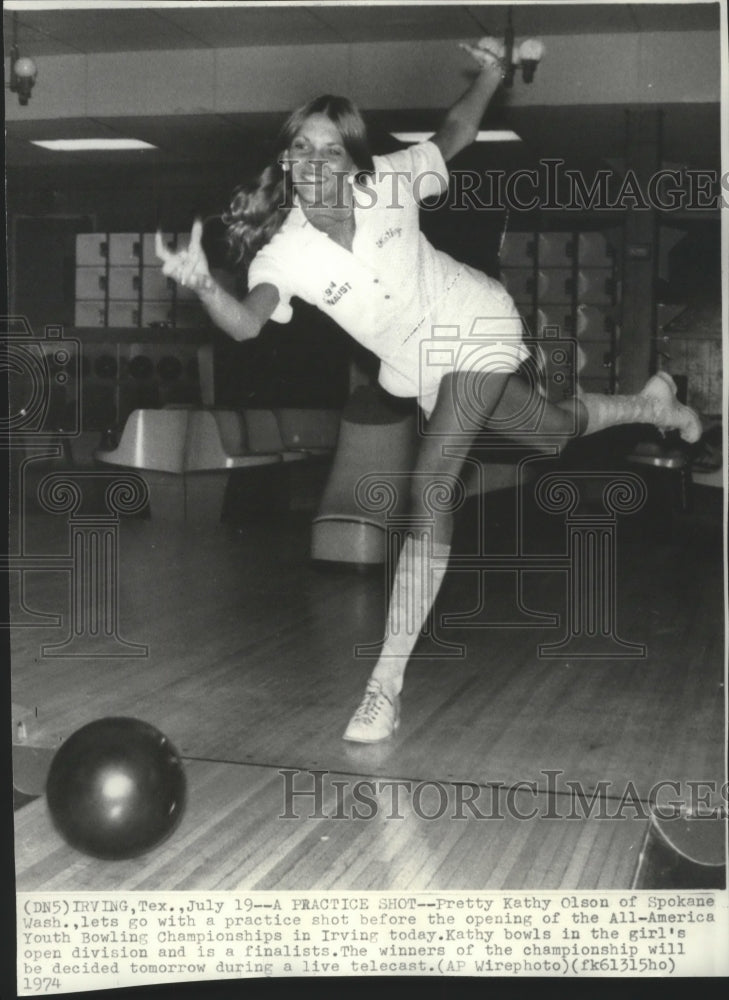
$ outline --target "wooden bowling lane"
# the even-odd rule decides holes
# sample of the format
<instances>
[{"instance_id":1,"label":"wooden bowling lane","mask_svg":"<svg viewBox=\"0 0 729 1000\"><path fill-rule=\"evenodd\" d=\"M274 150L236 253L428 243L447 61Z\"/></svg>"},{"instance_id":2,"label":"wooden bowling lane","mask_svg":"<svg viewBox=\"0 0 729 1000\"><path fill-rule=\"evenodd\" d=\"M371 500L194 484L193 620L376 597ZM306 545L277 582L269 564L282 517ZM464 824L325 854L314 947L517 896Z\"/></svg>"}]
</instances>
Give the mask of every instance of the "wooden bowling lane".
<instances>
[{"instance_id":1,"label":"wooden bowling lane","mask_svg":"<svg viewBox=\"0 0 729 1000\"><path fill-rule=\"evenodd\" d=\"M378 746L347 744L340 737L374 661L354 656L354 646L380 639L386 599L384 575L320 573L308 561L308 517L292 515L281 521L263 520L237 531L225 526L209 532L166 528L159 522L131 520L121 525L119 586L120 634L149 648L146 658L54 658L41 655L40 644L60 641L64 630L19 627L12 632L13 701L24 707L28 746L53 746L88 721L114 713L144 718L163 731L185 757L191 792L188 813L172 839L140 861L103 863L78 855L58 840L40 799L17 812L18 888L537 888L613 888L629 886L646 820L626 812L621 821L581 820L424 820L412 814L389 822L383 809L370 821L319 819L281 820L281 768L325 770L349 782L357 777L478 783L533 781L543 794L550 768L589 791L605 780L618 797L631 781L642 795L658 780L720 780L723 775L723 654L720 533L701 527L668 545L636 540L620 548L617 617L622 637L648 645L645 660L545 660L537 656L536 645L559 637L550 629L452 629L447 639L466 643L466 657L439 660L425 641L408 672L401 728L392 740ZM68 584L62 572L36 572L25 581L27 607L68 616ZM565 604L563 575L551 572L526 580L524 597L530 608L562 614ZM62 518L40 517L25 526L38 552L64 552L67 527ZM440 598L441 612L473 606L473 584L465 574L451 574ZM498 580L489 591L488 612L508 611L508 595Z\"/></svg>"},{"instance_id":2,"label":"wooden bowling lane","mask_svg":"<svg viewBox=\"0 0 729 1000\"><path fill-rule=\"evenodd\" d=\"M514 813L529 815L534 809L555 812L526 791L517 793L511 811L489 796L477 799L476 812L464 809L461 819L452 819L459 803L453 785L445 788L448 805L443 815L438 815L445 799L402 789L395 800L390 785L372 791L377 779L353 800L358 776L330 775L324 781L320 811L307 798L300 802L286 797L286 780L276 768L187 760L188 805L181 822L169 839L139 858L105 862L85 856L65 844L54 829L43 798L21 808L15 815L17 888L21 891L283 890L350 890L601 889L629 887L647 821L631 818L609 822L595 818L557 822L554 818L519 819ZM288 811L298 817L281 818Z\"/></svg>"},{"instance_id":3,"label":"wooden bowling lane","mask_svg":"<svg viewBox=\"0 0 729 1000\"><path fill-rule=\"evenodd\" d=\"M385 575L320 573L309 564L307 517L292 517L284 522L261 522L243 531L194 532L168 529L152 522L134 521L124 525L120 545L120 632L127 640L149 645L147 657L54 659L39 654L40 645L60 638L50 629L16 629L13 635L13 701L38 711L30 740L49 746L100 715L121 714L144 718L162 730L184 755L222 761L279 766L326 767L334 771L485 782L541 779L542 769L558 769L588 787L607 779L621 788L630 780L645 794L656 780L701 780L723 774L722 604L720 551L691 538L683 545L629 544L620 549L617 620L622 637L647 644L648 656L638 660L543 659L536 646L560 637L553 629L448 629L447 639L466 643L466 657L439 659L425 640L408 670L401 729L387 745L372 747L345 743L340 737L375 661L354 656L355 645L380 640L385 610ZM564 612L564 575L550 572L527 579L524 596L531 609ZM65 613L68 587L64 573L36 573L27 587L34 608ZM450 575L438 606L445 614L474 604L474 580L466 574ZM489 614L508 611L507 591L499 577L488 594ZM42 545L45 523L34 535Z\"/></svg>"}]
</instances>

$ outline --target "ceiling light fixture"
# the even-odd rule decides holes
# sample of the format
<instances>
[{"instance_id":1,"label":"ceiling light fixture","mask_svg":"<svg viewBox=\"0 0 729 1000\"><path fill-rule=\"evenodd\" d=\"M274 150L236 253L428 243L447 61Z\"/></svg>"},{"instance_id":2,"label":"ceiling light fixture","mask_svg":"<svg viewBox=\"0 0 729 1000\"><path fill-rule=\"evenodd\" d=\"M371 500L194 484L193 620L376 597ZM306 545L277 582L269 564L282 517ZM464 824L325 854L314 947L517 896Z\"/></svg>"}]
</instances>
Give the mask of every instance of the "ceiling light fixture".
<instances>
[{"instance_id":1,"label":"ceiling light fixture","mask_svg":"<svg viewBox=\"0 0 729 1000\"><path fill-rule=\"evenodd\" d=\"M33 87L36 81L38 70L33 58L20 56L18 44L18 14L13 13L13 40L10 52L10 79L9 88L11 92L17 93L20 105L24 106L28 104Z\"/></svg>"},{"instance_id":2,"label":"ceiling light fixture","mask_svg":"<svg viewBox=\"0 0 729 1000\"><path fill-rule=\"evenodd\" d=\"M522 141L520 136L512 130L482 130L477 133L476 142L518 142ZM400 141L408 143L414 143L428 140L433 136L434 132L391 132L390 134L395 138Z\"/></svg>"},{"instance_id":3,"label":"ceiling light fixture","mask_svg":"<svg viewBox=\"0 0 729 1000\"><path fill-rule=\"evenodd\" d=\"M125 138L112 139L108 138L87 138L83 139L30 140L34 145L54 151L67 151L72 152L76 151L99 150L111 151L149 149L159 148L152 144L141 140Z\"/></svg>"},{"instance_id":4,"label":"ceiling light fixture","mask_svg":"<svg viewBox=\"0 0 729 1000\"><path fill-rule=\"evenodd\" d=\"M507 23L503 41L495 37L487 36L482 38L474 45L464 43L460 46L468 51L476 60L483 64L493 61L493 56L502 61L504 69L504 86L512 88L517 70L521 66L523 81L529 85L533 82L536 69L544 54L545 46L540 40L530 38L517 43L514 33L512 10L509 6L507 16Z\"/></svg>"}]
</instances>

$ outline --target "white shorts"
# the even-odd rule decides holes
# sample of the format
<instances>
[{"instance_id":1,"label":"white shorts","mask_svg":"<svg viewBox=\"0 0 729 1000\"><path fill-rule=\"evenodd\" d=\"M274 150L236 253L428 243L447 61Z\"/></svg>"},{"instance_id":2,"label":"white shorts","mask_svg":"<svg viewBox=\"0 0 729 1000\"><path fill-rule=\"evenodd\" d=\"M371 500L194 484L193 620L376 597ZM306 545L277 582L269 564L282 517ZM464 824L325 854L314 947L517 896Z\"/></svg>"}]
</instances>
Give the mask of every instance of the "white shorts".
<instances>
[{"instance_id":1,"label":"white shorts","mask_svg":"<svg viewBox=\"0 0 729 1000\"><path fill-rule=\"evenodd\" d=\"M471 268L463 266L461 274L446 297L439 303L430 316L430 337L420 340L418 403L428 418L432 414L442 377L453 372L515 372L531 355L523 340L525 327L513 299L499 282Z\"/></svg>"}]
</instances>

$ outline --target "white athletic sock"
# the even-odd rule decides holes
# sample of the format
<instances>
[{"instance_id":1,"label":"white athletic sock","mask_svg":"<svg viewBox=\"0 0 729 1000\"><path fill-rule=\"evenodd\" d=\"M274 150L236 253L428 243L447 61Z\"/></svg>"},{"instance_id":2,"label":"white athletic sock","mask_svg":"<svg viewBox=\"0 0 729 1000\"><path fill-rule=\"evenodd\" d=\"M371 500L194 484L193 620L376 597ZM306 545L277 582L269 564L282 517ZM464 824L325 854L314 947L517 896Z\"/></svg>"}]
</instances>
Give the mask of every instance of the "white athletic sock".
<instances>
[{"instance_id":1,"label":"white athletic sock","mask_svg":"<svg viewBox=\"0 0 729 1000\"><path fill-rule=\"evenodd\" d=\"M678 430L683 440L693 444L700 439L702 431L701 421L694 410L678 401L676 386L671 376L664 372L660 372L650 378L639 394L628 396L580 393L578 397L584 406L588 416L587 425L582 434L591 434L618 424L651 424L661 431Z\"/></svg>"},{"instance_id":2,"label":"white athletic sock","mask_svg":"<svg viewBox=\"0 0 729 1000\"><path fill-rule=\"evenodd\" d=\"M396 696L402 688L405 670L410 656L430 613L445 575L451 545L434 542L429 531L422 531L407 537L401 551L395 574L388 612L385 640L372 676L379 681L388 695Z\"/></svg>"},{"instance_id":3,"label":"white athletic sock","mask_svg":"<svg viewBox=\"0 0 729 1000\"><path fill-rule=\"evenodd\" d=\"M582 393L578 396L587 411L587 425L582 435L588 435L619 424L651 423L649 402L638 395L629 396Z\"/></svg>"}]
</instances>

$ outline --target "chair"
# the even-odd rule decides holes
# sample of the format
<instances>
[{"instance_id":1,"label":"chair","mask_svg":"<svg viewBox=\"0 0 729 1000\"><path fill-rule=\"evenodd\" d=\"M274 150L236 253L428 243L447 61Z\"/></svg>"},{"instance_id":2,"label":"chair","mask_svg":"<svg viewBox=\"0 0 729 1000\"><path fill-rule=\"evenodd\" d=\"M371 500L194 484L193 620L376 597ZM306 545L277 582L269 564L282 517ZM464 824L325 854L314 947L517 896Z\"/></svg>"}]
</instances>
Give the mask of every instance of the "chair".
<instances>
[{"instance_id":1,"label":"chair","mask_svg":"<svg viewBox=\"0 0 729 1000\"><path fill-rule=\"evenodd\" d=\"M248 447L245 421L239 412L226 410L197 410L190 412L186 446L185 471L186 518L197 525L217 523L221 520L227 487L232 473L237 470L246 470L282 464L282 455L278 452L251 452Z\"/></svg>"},{"instance_id":2,"label":"chair","mask_svg":"<svg viewBox=\"0 0 729 1000\"><path fill-rule=\"evenodd\" d=\"M311 455L331 455L337 444L341 419L341 412L337 410L293 408L279 408L274 411L278 424L284 448L293 451L304 451Z\"/></svg>"},{"instance_id":3,"label":"chair","mask_svg":"<svg viewBox=\"0 0 729 1000\"><path fill-rule=\"evenodd\" d=\"M137 409L129 415L116 448L108 449L98 448L93 455L101 463L143 470L149 491L152 514L163 512L166 519L183 523L186 515L184 474L189 409Z\"/></svg>"}]
</instances>

